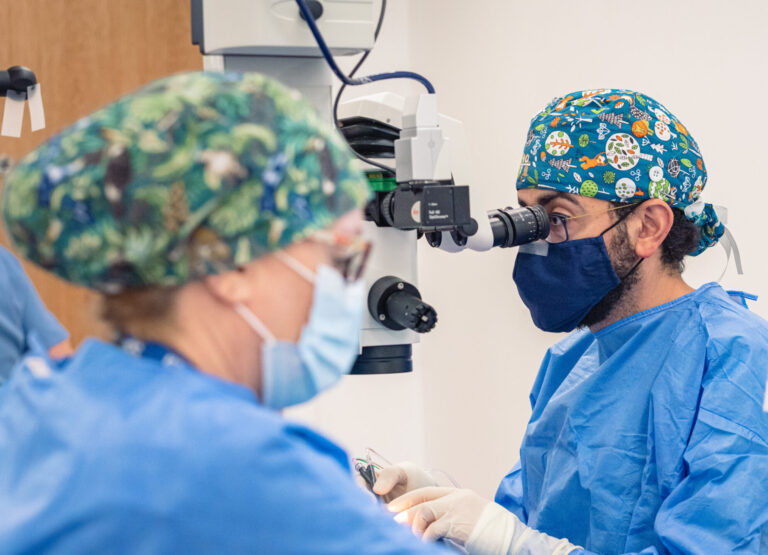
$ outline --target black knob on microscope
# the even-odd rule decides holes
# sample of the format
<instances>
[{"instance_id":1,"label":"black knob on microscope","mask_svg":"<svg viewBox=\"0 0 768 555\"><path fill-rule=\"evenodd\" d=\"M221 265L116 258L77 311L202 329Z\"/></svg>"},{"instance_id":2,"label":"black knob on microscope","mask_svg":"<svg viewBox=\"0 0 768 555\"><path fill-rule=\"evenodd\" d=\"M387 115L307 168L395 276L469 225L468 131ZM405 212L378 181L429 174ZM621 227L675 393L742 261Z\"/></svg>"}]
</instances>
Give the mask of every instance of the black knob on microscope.
<instances>
[{"instance_id":1,"label":"black knob on microscope","mask_svg":"<svg viewBox=\"0 0 768 555\"><path fill-rule=\"evenodd\" d=\"M430 331L435 327L437 320L437 314L433 307L425 303L418 297L404 293L395 293L389 297L387 304L388 312L394 316L399 324L418 333L426 333Z\"/></svg>"},{"instance_id":2,"label":"black knob on microscope","mask_svg":"<svg viewBox=\"0 0 768 555\"><path fill-rule=\"evenodd\" d=\"M399 330L410 329L419 333L426 333L432 330L437 322L437 314L434 308L423 301L417 287L394 276L385 276L376 281L369 291L368 302L369 311L373 318L386 327L393 330Z\"/></svg>"}]
</instances>

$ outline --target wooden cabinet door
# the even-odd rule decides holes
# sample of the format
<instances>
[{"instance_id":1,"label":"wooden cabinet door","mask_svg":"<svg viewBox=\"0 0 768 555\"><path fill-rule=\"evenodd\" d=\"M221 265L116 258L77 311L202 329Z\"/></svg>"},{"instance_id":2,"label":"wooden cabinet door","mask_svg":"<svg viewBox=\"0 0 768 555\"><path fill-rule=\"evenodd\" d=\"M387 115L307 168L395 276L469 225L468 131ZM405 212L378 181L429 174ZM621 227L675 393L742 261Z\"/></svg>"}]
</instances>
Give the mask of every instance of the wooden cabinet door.
<instances>
[{"instance_id":1,"label":"wooden cabinet door","mask_svg":"<svg viewBox=\"0 0 768 555\"><path fill-rule=\"evenodd\" d=\"M46 115L46 128L32 134L27 111L21 138L0 137L0 152L17 160L58 131L113 100L157 78L180 71L202 69L202 59L198 49L190 43L190 0L0 0L0 68L5 69L14 65L25 65L35 72L41 85ZM108 329L98 320L98 296L90 291L70 285L27 263L25 267L47 306L70 332L75 345L88 335L105 337Z\"/></svg>"}]
</instances>

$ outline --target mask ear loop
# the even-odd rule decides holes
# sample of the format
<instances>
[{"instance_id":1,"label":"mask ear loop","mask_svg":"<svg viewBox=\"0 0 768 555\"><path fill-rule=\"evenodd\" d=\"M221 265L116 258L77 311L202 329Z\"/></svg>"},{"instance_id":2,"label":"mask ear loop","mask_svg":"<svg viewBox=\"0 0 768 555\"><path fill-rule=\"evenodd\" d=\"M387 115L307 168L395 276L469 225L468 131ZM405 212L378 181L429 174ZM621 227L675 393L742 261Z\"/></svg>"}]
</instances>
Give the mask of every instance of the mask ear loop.
<instances>
[{"instance_id":1,"label":"mask ear loop","mask_svg":"<svg viewBox=\"0 0 768 555\"><path fill-rule=\"evenodd\" d=\"M628 210L618 218L619 219L599 235L602 236L609 231L614 228L618 225L633 213L636 208L643 203L636 203ZM637 262L625 275L620 278L621 282L622 282L635 272L643 261L645 259L641 257Z\"/></svg>"},{"instance_id":2,"label":"mask ear loop","mask_svg":"<svg viewBox=\"0 0 768 555\"><path fill-rule=\"evenodd\" d=\"M620 278L622 282L626 279L636 271L640 265L645 259L641 257L635 265L621 278Z\"/></svg>"},{"instance_id":3,"label":"mask ear loop","mask_svg":"<svg viewBox=\"0 0 768 555\"><path fill-rule=\"evenodd\" d=\"M618 218L616 222L615 222L601 233L600 236L602 236L609 231L617 226L634 212L634 211L641 203L636 203L628 210ZM626 208L622 207L618 209Z\"/></svg>"},{"instance_id":4,"label":"mask ear loop","mask_svg":"<svg viewBox=\"0 0 768 555\"><path fill-rule=\"evenodd\" d=\"M275 343L276 339L274 335L260 319L249 309L243 303L237 303L233 306L236 311L257 334L267 343ZM314 284L315 280L315 273L310 270L299 261L282 251L277 251L272 254L279 260L309 282Z\"/></svg>"},{"instance_id":5,"label":"mask ear loop","mask_svg":"<svg viewBox=\"0 0 768 555\"><path fill-rule=\"evenodd\" d=\"M316 279L316 274L296 259L282 251L277 251L272 254L279 260L298 274L310 283L314 284Z\"/></svg>"},{"instance_id":6,"label":"mask ear loop","mask_svg":"<svg viewBox=\"0 0 768 555\"><path fill-rule=\"evenodd\" d=\"M276 343L276 338L272 333L251 310L241 303L237 303L233 306L236 311L257 334L267 343Z\"/></svg>"},{"instance_id":7,"label":"mask ear loop","mask_svg":"<svg viewBox=\"0 0 768 555\"><path fill-rule=\"evenodd\" d=\"M234 309L263 341L262 348L261 389L258 393L260 397L267 391L271 390L271 374L264 369L265 365L269 366L270 349L263 349L267 345L273 345L278 342L272 333L255 314L242 303L235 303Z\"/></svg>"}]
</instances>

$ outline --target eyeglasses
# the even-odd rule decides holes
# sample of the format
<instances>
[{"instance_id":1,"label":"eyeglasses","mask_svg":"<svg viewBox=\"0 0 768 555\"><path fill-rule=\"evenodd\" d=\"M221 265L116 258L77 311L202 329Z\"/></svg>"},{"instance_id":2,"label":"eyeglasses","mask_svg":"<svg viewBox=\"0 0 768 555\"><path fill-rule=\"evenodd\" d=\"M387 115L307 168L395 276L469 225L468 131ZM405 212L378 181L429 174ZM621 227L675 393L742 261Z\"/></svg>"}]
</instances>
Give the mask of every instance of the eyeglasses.
<instances>
[{"instance_id":1,"label":"eyeglasses","mask_svg":"<svg viewBox=\"0 0 768 555\"><path fill-rule=\"evenodd\" d=\"M325 230L314 233L311 237L312 240L331 247L331 264L342 276L348 282L354 282L361 278L365 270L370 255L371 243L359 236L351 237Z\"/></svg>"},{"instance_id":2,"label":"eyeglasses","mask_svg":"<svg viewBox=\"0 0 768 555\"><path fill-rule=\"evenodd\" d=\"M622 219L631 213L639 204L631 204L611 208L607 210L585 214L577 216L568 216L555 212L549 215L550 233L546 240L549 244L561 243L570 240L568 228L568 222L571 221L599 215L615 211L629 209L626 215L622 215Z\"/></svg>"}]
</instances>

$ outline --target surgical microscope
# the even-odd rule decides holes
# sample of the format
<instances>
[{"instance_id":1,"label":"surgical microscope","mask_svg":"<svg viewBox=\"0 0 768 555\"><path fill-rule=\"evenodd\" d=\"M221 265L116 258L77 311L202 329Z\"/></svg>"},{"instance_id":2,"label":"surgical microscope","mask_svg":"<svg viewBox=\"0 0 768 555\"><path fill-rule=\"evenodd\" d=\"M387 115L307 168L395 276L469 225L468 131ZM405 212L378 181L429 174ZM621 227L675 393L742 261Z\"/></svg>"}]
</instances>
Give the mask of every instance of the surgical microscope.
<instances>
[{"instance_id":1,"label":"surgical microscope","mask_svg":"<svg viewBox=\"0 0 768 555\"><path fill-rule=\"evenodd\" d=\"M206 71L252 71L266 74L301 92L316 109L338 128L364 166L372 194L365 210L366 232L374 245L364 277L368 287L368 310L361 331L361 351L351 374L392 374L412 371L412 345L437 325L437 310L422 299L417 273L417 245L422 237L431 247L450 252L514 247L546 238L549 232L549 218L541 206L482 211L470 204L470 177L462 157L451 158L451 148L467 153L462 122L439 113L434 87L423 75L399 70L360 78L352 77L373 47L386 9L386 0L382 1L377 24L372 0L191 0L192 42L200 47ZM422 84L428 92L404 98L392 93L379 93L344 102L338 101L345 87L390 79L412 79ZM350 75L343 74L334 57L364 54ZM338 78L343 84L334 98L333 86Z\"/></svg>"}]
</instances>

